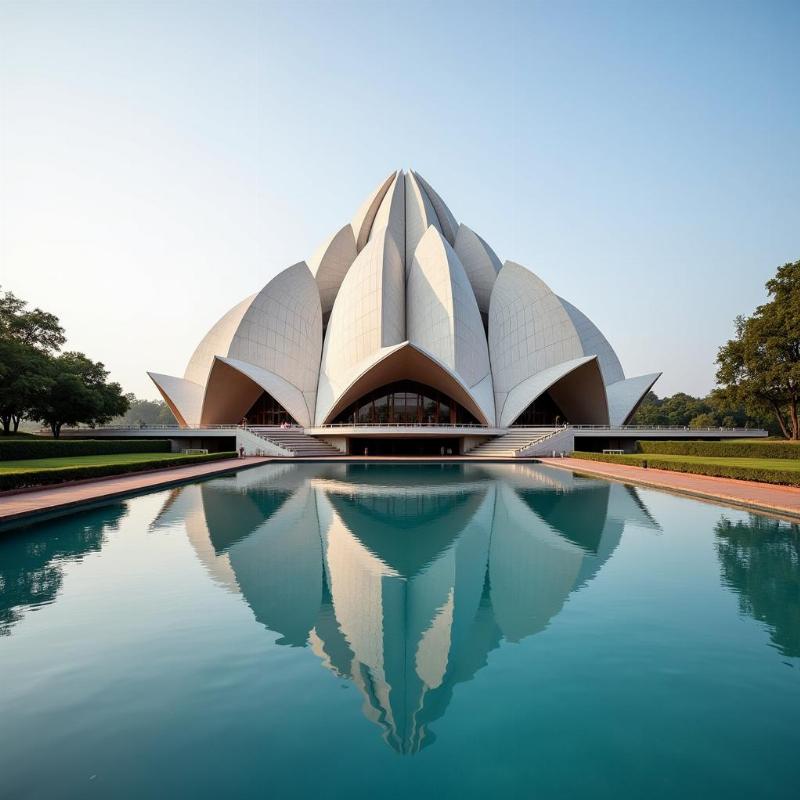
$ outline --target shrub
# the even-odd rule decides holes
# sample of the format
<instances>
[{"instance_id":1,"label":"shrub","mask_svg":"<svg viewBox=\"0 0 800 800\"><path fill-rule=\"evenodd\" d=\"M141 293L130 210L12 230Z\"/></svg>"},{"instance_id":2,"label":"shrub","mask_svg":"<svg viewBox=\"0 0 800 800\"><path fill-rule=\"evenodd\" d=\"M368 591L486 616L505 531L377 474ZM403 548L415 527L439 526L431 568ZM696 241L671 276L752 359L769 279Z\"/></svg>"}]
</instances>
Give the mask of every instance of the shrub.
<instances>
[{"instance_id":1,"label":"shrub","mask_svg":"<svg viewBox=\"0 0 800 800\"><path fill-rule=\"evenodd\" d=\"M572 453L572 457L583 459L610 463L623 464L634 466L646 466L646 464L640 456L632 455L619 455L576 451Z\"/></svg>"},{"instance_id":2,"label":"shrub","mask_svg":"<svg viewBox=\"0 0 800 800\"><path fill-rule=\"evenodd\" d=\"M649 441L641 440L636 442L637 452L649 454L706 456L710 457L763 458L785 458L800 459L800 445L782 441L726 441L718 442L691 440L685 441Z\"/></svg>"},{"instance_id":3,"label":"shrub","mask_svg":"<svg viewBox=\"0 0 800 800\"><path fill-rule=\"evenodd\" d=\"M169 440L153 440L133 439L111 440L102 439L96 440L66 440L43 438L4 441L0 437L0 461L60 457L102 455L129 453L155 453L170 452L171 444Z\"/></svg>"},{"instance_id":4,"label":"shrub","mask_svg":"<svg viewBox=\"0 0 800 800\"><path fill-rule=\"evenodd\" d=\"M723 477L790 486L800 486L800 472L793 472L757 467L750 467L698 462L669 461L661 459L656 456L646 458L631 456L577 452L573 452L573 457L588 460L620 464L717 477Z\"/></svg>"},{"instance_id":5,"label":"shrub","mask_svg":"<svg viewBox=\"0 0 800 800\"><path fill-rule=\"evenodd\" d=\"M71 481L120 475L154 469L168 469L173 467L232 458L237 455L233 452L224 452L192 456L190 455L168 460L156 460L122 464L113 464L42 469L32 469L25 471L10 473L0 473L0 492L30 487L55 484Z\"/></svg>"}]
</instances>

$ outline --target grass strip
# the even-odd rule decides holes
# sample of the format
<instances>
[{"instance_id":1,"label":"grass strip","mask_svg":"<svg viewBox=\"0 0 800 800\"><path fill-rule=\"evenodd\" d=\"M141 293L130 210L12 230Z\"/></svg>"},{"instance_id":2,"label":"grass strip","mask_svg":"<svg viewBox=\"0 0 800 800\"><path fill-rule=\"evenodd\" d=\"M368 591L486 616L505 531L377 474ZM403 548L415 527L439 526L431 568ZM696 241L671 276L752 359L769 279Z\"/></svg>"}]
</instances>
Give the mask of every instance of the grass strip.
<instances>
[{"instance_id":1,"label":"grass strip","mask_svg":"<svg viewBox=\"0 0 800 800\"><path fill-rule=\"evenodd\" d=\"M572 455L576 458L600 462L620 464L717 477L723 477L789 486L800 486L800 462L793 459L733 459L650 455L644 454L634 454L616 455L575 451Z\"/></svg>"},{"instance_id":2,"label":"grass strip","mask_svg":"<svg viewBox=\"0 0 800 800\"><path fill-rule=\"evenodd\" d=\"M0 462L28 459L33 459L128 453L170 453L171 444L168 439L124 439L68 440L45 438L8 439L0 436Z\"/></svg>"},{"instance_id":3,"label":"grass strip","mask_svg":"<svg viewBox=\"0 0 800 800\"><path fill-rule=\"evenodd\" d=\"M680 441L651 441L641 440L636 443L637 452L651 455L668 455L736 458L795 459L800 461L800 442L776 441L750 441L744 440L715 442L694 440Z\"/></svg>"},{"instance_id":4,"label":"grass strip","mask_svg":"<svg viewBox=\"0 0 800 800\"><path fill-rule=\"evenodd\" d=\"M121 475L166 467L170 468L233 458L236 454L232 452L192 455L180 455L173 458L151 458L146 460L117 462L79 466L31 469L23 469L7 472L0 472L0 491L5 491L40 486L58 484L63 482Z\"/></svg>"}]
</instances>

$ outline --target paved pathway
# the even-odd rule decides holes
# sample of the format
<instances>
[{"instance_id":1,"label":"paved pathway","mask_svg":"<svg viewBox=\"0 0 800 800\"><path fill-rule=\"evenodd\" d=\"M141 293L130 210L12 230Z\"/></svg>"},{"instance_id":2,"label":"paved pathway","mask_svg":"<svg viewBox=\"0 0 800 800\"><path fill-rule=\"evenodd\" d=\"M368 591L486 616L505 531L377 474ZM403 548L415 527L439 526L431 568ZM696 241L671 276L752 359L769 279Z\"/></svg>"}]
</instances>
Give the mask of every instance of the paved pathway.
<instances>
[{"instance_id":1,"label":"paved pathway","mask_svg":"<svg viewBox=\"0 0 800 800\"><path fill-rule=\"evenodd\" d=\"M271 458L250 457L243 459L234 458L202 464L111 477L63 486L56 486L0 496L0 523L33 514L55 511L89 502L98 501L193 480L212 475L233 471L270 462Z\"/></svg>"},{"instance_id":2,"label":"paved pathway","mask_svg":"<svg viewBox=\"0 0 800 800\"><path fill-rule=\"evenodd\" d=\"M714 477L572 458L541 458L542 463L586 474L668 490L800 518L800 488L782 486L728 478Z\"/></svg>"}]
</instances>

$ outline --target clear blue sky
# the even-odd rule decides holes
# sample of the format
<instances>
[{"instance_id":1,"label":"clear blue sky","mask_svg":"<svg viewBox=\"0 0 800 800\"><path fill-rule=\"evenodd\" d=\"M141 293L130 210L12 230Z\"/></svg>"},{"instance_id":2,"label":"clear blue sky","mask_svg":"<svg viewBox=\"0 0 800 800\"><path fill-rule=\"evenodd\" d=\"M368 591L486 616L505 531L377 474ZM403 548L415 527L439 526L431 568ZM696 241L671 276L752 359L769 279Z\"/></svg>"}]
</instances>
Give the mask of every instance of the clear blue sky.
<instances>
[{"instance_id":1,"label":"clear blue sky","mask_svg":"<svg viewBox=\"0 0 800 800\"><path fill-rule=\"evenodd\" d=\"M732 333L732 319L763 301L763 283L779 264L800 258L800 3L796 2L333 2L0 1L0 284L62 317L71 346L105 362L115 379L139 396L157 397L144 370L181 374L195 343L222 313L286 266L310 256L320 241L343 225L374 186L394 168L416 168L442 194L457 217L488 240L502 258L524 263L597 322L620 354L627 374L664 370L658 393L704 393L713 386L715 349Z\"/></svg>"}]
</instances>

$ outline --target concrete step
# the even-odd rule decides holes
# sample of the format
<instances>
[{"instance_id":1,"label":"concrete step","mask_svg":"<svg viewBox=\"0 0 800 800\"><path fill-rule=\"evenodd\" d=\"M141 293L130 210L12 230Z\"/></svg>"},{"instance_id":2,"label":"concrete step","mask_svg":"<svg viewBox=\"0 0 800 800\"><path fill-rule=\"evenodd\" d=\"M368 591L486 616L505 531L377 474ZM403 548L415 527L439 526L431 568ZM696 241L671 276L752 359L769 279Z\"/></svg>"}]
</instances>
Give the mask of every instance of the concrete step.
<instances>
[{"instance_id":1,"label":"concrete step","mask_svg":"<svg viewBox=\"0 0 800 800\"><path fill-rule=\"evenodd\" d=\"M517 451L530 446L534 443L554 435L560 428L550 427L532 428L515 428L503 435L482 444L470 451L467 455L471 457L514 457Z\"/></svg>"},{"instance_id":2,"label":"concrete step","mask_svg":"<svg viewBox=\"0 0 800 800\"><path fill-rule=\"evenodd\" d=\"M289 429L258 427L247 428L252 433L260 438L288 451L294 455L306 457L321 456L337 456L342 455L338 449L327 443L296 429Z\"/></svg>"}]
</instances>

